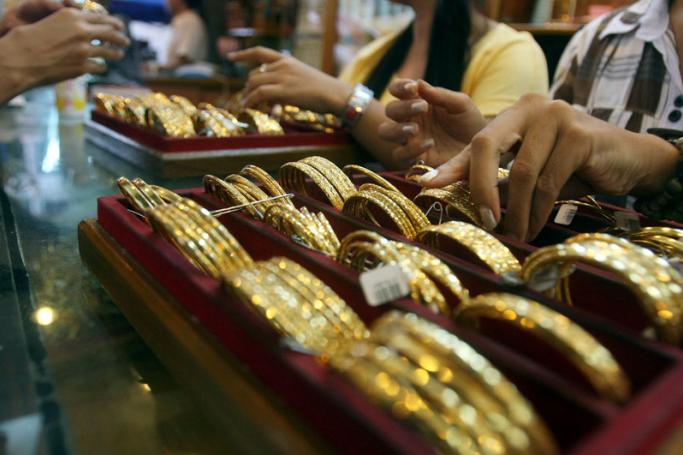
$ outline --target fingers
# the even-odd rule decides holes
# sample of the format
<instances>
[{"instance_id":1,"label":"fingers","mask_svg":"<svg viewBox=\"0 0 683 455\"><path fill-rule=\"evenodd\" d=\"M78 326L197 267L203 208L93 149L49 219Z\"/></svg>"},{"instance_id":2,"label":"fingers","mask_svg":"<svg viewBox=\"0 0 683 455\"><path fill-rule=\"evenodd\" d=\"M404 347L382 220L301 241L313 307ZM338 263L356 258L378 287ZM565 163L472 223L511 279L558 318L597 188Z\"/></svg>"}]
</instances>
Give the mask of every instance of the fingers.
<instances>
[{"instance_id":1,"label":"fingers","mask_svg":"<svg viewBox=\"0 0 683 455\"><path fill-rule=\"evenodd\" d=\"M418 125L415 123L405 123L401 124L392 122L383 122L378 129L379 136L384 140L398 144L404 144L418 133L419 129Z\"/></svg>"},{"instance_id":2,"label":"fingers","mask_svg":"<svg viewBox=\"0 0 683 455\"><path fill-rule=\"evenodd\" d=\"M119 31L123 31L125 28L124 22L113 16L101 14L96 14L84 12L79 11L79 13L87 23L97 25L106 25L111 27Z\"/></svg>"},{"instance_id":3,"label":"fingers","mask_svg":"<svg viewBox=\"0 0 683 455\"><path fill-rule=\"evenodd\" d=\"M87 35L88 35L88 41L99 40L125 49L130 43L128 38L108 25L90 25Z\"/></svg>"},{"instance_id":4,"label":"fingers","mask_svg":"<svg viewBox=\"0 0 683 455\"><path fill-rule=\"evenodd\" d=\"M228 53L228 59L234 62L259 62L270 63L275 62L283 58L283 55L274 50L260 46L239 51Z\"/></svg>"},{"instance_id":5,"label":"fingers","mask_svg":"<svg viewBox=\"0 0 683 455\"><path fill-rule=\"evenodd\" d=\"M395 97L401 100L416 99L418 98L418 85L416 81L409 79L395 79L389 86L389 92Z\"/></svg>"},{"instance_id":6,"label":"fingers","mask_svg":"<svg viewBox=\"0 0 683 455\"><path fill-rule=\"evenodd\" d=\"M282 88L278 85L274 85L263 85L251 90L243 100L243 105L246 107L255 107L267 102L281 102Z\"/></svg>"},{"instance_id":7,"label":"fingers","mask_svg":"<svg viewBox=\"0 0 683 455\"><path fill-rule=\"evenodd\" d=\"M282 82L282 77L279 73L275 72L268 72L262 73L256 72L249 76L246 84L245 89L247 93L259 87L264 85L268 85L277 84L278 82Z\"/></svg>"},{"instance_id":8,"label":"fingers","mask_svg":"<svg viewBox=\"0 0 683 455\"><path fill-rule=\"evenodd\" d=\"M398 100L390 102L385 109L386 115L393 120L397 122L409 122L414 116L428 112L429 108L429 104L425 100L417 99L413 99L409 100Z\"/></svg>"},{"instance_id":9,"label":"fingers","mask_svg":"<svg viewBox=\"0 0 683 455\"><path fill-rule=\"evenodd\" d=\"M526 133L510 172L509 183L510 190L507 202L507 213L505 221L505 232L521 240L526 240L532 208L532 202L535 196L539 176L543 170L549 157L553 151L557 137L557 118L552 115L544 116L543 121L536 122L531 125Z\"/></svg>"},{"instance_id":10,"label":"fingers","mask_svg":"<svg viewBox=\"0 0 683 455\"><path fill-rule=\"evenodd\" d=\"M427 187L434 187L436 188L445 186L454 182L463 180L467 178L471 160L471 148L468 146L457 155L434 170L426 173L421 176L419 183Z\"/></svg>"},{"instance_id":11,"label":"fingers","mask_svg":"<svg viewBox=\"0 0 683 455\"><path fill-rule=\"evenodd\" d=\"M420 157L430 151L435 145L434 139L427 139L417 143L405 145L398 147L392 151L392 159L399 163L410 163L420 159Z\"/></svg>"},{"instance_id":12,"label":"fingers","mask_svg":"<svg viewBox=\"0 0 683 455\"><path fill-rule=\"evenodd\" d=\"M417 83L419 96L430 104L444 108L450 114L459 115L475 106L470 97L461 92L457 92L442 88L434 87L423 80L421 80Z\"/></svg>"},{"instance_id":13,"label":"fingers","mask_svg":"<svg viewBox=\"0 0 683 455\"><path fill-rule=\"evenodd\" d=\"M106 60L119 60L123 58L124 54L123 50L116 48L104 45L87 45L86 54L88 58L102 58Z\"/></svg>"}]
</instances>

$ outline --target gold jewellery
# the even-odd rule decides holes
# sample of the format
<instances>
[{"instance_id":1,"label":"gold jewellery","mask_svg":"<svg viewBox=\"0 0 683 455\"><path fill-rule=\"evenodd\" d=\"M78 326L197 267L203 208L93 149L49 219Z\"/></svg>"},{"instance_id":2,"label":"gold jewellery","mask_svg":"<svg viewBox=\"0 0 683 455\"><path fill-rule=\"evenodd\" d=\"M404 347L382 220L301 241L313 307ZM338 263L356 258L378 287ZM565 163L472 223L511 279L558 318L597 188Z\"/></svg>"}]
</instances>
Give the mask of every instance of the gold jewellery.
<instances>
[{"instance_id":1,"label":"gold jewellery","mask_svg":"<svg viewBox=\"0 0 683 455\"><path fill-rule=\"evenodd\" d=\"M416 240L436 248L440 247L439 241L441 237L450 239L469 251L495 273L501 275L511 272L518 273L521 269L520 263L507 247L495 237L483 229L467 223L455 221L451 221L437 225L426 227L418 234Z\"/></svg>"},{"instance_id":2,"label":"gold jewellery","mask_svg":"<svg viewBox=\"0 0 683 455\"><path fill-rule=\"evenodd\" d=\"M462 304L454 316L456 321L476 327L481 319L492 319L513 325L540 338L563 354L585 377L600 395L615 402L623 402L628 399L630 392L629 382L621 368L608 350L586 331L566 317L536 302L511 294L493 293L478 296Z\"/></svg>"},{"instance_id":3,"label":"gold jewellery","mask_svg":"<svg viewBox=\"0 0 683 455\"><path fill-rule=\"evenodd\" d=\"M374 323L369 339L351 343L330 359L330 365L341 373L352 383L381 406L391 411L393 415L412 424L441 451L448 453L480 453L493 454L514 453L557 454L557 448L549 431L517 389L488 361L463 341L438 326L412 314L403 314L395 311L386 314Z\"/></svg>"},{"instance_id":4,"label":"gold jewellery","mask_svg":"<svg viewBox=\"0 0 683 455\"><path fill-rule=\"evenodd\" d=\"M604 234L582 234L569 239L563 244L539 249L526 259L520 275L527 283L532 282L539 276L548 275L548 271L555 270L554 276L557 283L554 292L555 296L570 303L568 272L572 264L582 263L594 266L612 273L621 279L638 298L642 308L650 319L660 340L676 344L683 338L683 276L668 262L646 249L620 238ZM563 284L560 279L565 276Z\"/></svg>"}]
</instances>

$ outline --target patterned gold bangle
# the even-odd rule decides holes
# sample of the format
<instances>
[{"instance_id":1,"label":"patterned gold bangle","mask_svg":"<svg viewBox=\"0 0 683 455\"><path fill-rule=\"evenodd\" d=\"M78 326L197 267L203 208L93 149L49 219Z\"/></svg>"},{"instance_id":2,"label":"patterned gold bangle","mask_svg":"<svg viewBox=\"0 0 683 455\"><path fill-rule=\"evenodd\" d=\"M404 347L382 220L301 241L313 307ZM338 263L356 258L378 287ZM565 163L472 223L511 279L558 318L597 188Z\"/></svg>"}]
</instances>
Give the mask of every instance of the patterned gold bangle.
<instances>
[{"instance_id":1,"label":"patterned gold bangle","mask_svg":"<svg viewBox=\"0 0 683 455\"><path fill-rule=\"evenodd\" d=\"M330 184L326 177L313 167L305 163L299 162L291 162L283 165L279 171L279 180L283 187L288 191L294 191L309 195L306 186L305 177L310 178L317 187L321 190L332 206L341 211L344 204L344 200L335 187Z\"/></svg>"},{"instance_id":2,"label":"patterned gold bangle","mask_svg":"<svg viewBox=\"0 0 683 455\"><path fill-rule=\"evenodd\" d=\"M398 380L374 363L363 358L332 358L330 364L344 375L348 380L381 406L389 410L399 419L409 421L414 425L442 451L446 453L452 453L471 454L480 453L480 447L466 432L444 420L442 416L433 412L417 391L405 381Z\"/></svg>"},{"instance_id":3,"label":"patterned gold bangle","mask_svg":"<svg viewBox=\"0 0 683 455\"><path fill-rule=\"evenodd\" d=\"M271 118L269 115L253 109L246 109L239 113L237 117L239 121L249 125L248 130L263 135L283 135L284 131L281 125L276 120Z\"/></svg>"},{"instance_id":4,"label":"patterned gold bangle","mask_svg":"<svg viewBox=\"0 0 683 455\"><path fill-rule=\"evenodd\" d=\"M421 248L398 242L394 242L399 252L404 254L409 259L432 280L451 293L460 302L469 300L469 292L449 267L439 259ZM449 308L441 310L447 315L451 314Z\"/></svg>"},{"instance_id":5,"label":"patterned gold bangle","mask_svg":"<svg viewBox=\"0 0 683 455\"><path fill-rule=\"evenodd\" d=\"M337 244L330 240L326 233L322 231L322 227L314 221L318 219L297 210L297 209L287 205L277 204L268 208L265 213L264 222L284 234L291 237L295 236L299 240L311 248L332 256L336 256L337 252Z\"/></svg>"},{"instance_id":6,"label":"patterned gold bangle","mask_svg":"<svg viewBox=\"0 0 683 455\"><path fill-rule=\"evenodd\" d=\"M182 110L175 105L171 103L172 105L164 105L158 104L147 108L146 113L146 124L151 128L163 135L172 137L187 138L196 136L193 122Z\"/></svg>"},{"instance_id":7,"label":"patterned gold bangle","mask_svg":"<svg viewBox=\"0 0 683 455\"><path fill-rule=\"evenodd\" d=\"M425 210L432 206L435 202L439 202L445 205L444 209L446 210L449 216L453 216L451 211L455 211L455 217L462 219L477 226L482 227L482 222L476 209L469 199L455 195L451 192L445 189L431 188L433 189L424 189L414 198L414 202Z\"/></svg>"},{"instance_id":8,"label":"patterned gold bangle","mask_svg":"<svg viewBox=\"0 0 683 455\"><path fill-rule=\"evenodd\" d=\"M440 248L439 237L443 236L451 239L474 254L490 269L495 273L500 275L510 272L518 273L521 269L520 263L505 245L487 231L467 223L454 221L424 228L417 236L416 240L436 248Z\"/></svg>"},{"instance_id":9,"label":"patterned gold bangle","mask_svg":"<svg viewBox=\"0 0 683 455\"><path fill-rule=\"evenodd\" d=\"M329 182L333 185L341 197L343 201L346 201L350 196L356 192L355 186L348 176L332 162L320 156L310 156L299 161L309 165L319 171L321 175L325 176Z\"/></svg>"},{"instance_id":10,"label":"patterned gold bangle","mask_svg":"<svg viewBox=\"0 0 683 455\"><path fill-rule=\"evenodd\" d=\"M247 165L240 171L240 175L250 178L261 184L265 189L265 190L271 197L284 196L286 193L280 184L267 173L266 171L259 167L254 165ZM292 201L288 199L282 201L289 205L293 205Z\"/></svg>"},{"instance_id":11,"label":"patterned gold bangle","mask_svg":"<svg viewBox=\"0 0 683 455\"><path fill-rule=\"evenodd\" d=\"M171 95L169 98L171 102L179 106L185 113L187 116L191 117L197 112L197 108L190 100L185 97L177 95Z\"/></svg>"},{"instance_id":12,"label":"patterned gold bangle","mask_svg":"<svg viewBox=\"0 0 683 455\"><path fill-rule=\"evenodd\" d=\"M509 445L520 450L530 442L534 453L551 454L559 452L550 432L515 386L504 377L502 373L468 344L444 329L411 313L401 313L394 311L386 314L373 325L371 341L391 343L399 352L455 390L472 403L480 403L488 397L486 409L493 408L487 415L502 424L501 417L510 421L513 426L505 432ZM406 336L414 339L415 343L406 342Z\"/></svg>"},{"instance_id":13,"label":"patterned gold bangle","mask_svg":"<svg viewBox=\"0 0 683 455\"><path fill-rule=\"evenodd\" d=\"M229 183L234 185L247 199L253 202L258 201L262 201L268 199L269 197L265 192L254 183L241 175L233 174L226 177L224 180ZM264 202L261 206L267 207L278 201L273 201L271 202Z\"/></svg>"},{"instance_id":14,"label":"patterned gold bangle","mask_svg":"<svg viewBox=\"0 0 683 455\"><path fill-rule=\"evenodd\" d=\"M435 169L430 166L423 164L413 164L405 174L406 181L407 180L415 182L419 182L422 175Z\"/></svg>"},{"instance_id":15,"label":"patterned gold bangle","mask_svg":"<svg viewBox=\"0 0 683 455\"><path fill-rule=\"evenodd\" d=\"M355 174L360 174L365 176L369 178L372 182L381 187L387 190L396 192L401 193L396 187L383 177L376 173L366 168L359 165L353 164L349 164L342 168L343 172L350 178Z\"/></svg>"},{"instance_id":16,"label":"patterned gold bangle","mask_svg":"<svg viewBox=\"0 0 683 455\"><path fill-rule=\"evenodd\" d=\"M404 236L411 240L415 238L416 232L410 220L400 207L394 201L384 194L370 191L358 192L350 197L343 206L343 213L347 214L354 217L371 221L378 226L382 226L372 213L370 206L373 205L380 209L380 211L386 214Z\"/></svg>"},{"instance_id":17,"label":"patterned gold bangle","mask_svg":"<svg viewBox=\"0 0 683 455\"><path fill-rule=\"evenodd\" d=\"M536 302L515 295L502 293L480 295L461 306L455 315L456 321L476 326L476 322L482 318L491 318L511 324L542 339L559 351L579 370L601 396L616 402L623 402L628 399L630 392L629 381L619 365L608 350L586 331L566 317Z\"/></svg>"},{"instance_id":18,"label":"patterned gold bangle","mask_svg":"<svg viewBox=\"0 0 683 455\"><path fill-rule=\"evenodd\" d=\"M415 231L418 232L431 224L427 216L419 208L415 203L399 192L391 191L374 184L364 184L359 189L359 191L374 191L385 195L398 205L403 211L409 219Z\"/></svg>"},{"instance_id":19,"label":"patterned gold bangle","mask_svg":"<svg viewBox=\"0 0 683 455\"><path fill-rule=\"evenodd\" d=\"M524 263L521 274L522 278L529 283L534 277L552 267L563 266L575 263L585 263L611 272L620 278L638 298L642 308L651 320L660 339L677 345L683 337L683 277L666 261L657 257L650 251L621 239L609 236L592 234L578 236L572 239L568 243L540 249L529 256Z\"/></svg>"},{"instance_id":20,"label":"patterned gold bangle","mask_svg":"<svg viewBox=\"0 0 683 455\"><path fill-rule=\"evenodd\" d=\"M369 332L365 324L351 308L330 288L313 274L296 263L282 258L274 258L265 265L285 279L312 304L313 308L319 311L327 310L323 313L330 322L337 325L345 336L350 339L363 339L369 337Z\"/></svg>"}]
</instances>

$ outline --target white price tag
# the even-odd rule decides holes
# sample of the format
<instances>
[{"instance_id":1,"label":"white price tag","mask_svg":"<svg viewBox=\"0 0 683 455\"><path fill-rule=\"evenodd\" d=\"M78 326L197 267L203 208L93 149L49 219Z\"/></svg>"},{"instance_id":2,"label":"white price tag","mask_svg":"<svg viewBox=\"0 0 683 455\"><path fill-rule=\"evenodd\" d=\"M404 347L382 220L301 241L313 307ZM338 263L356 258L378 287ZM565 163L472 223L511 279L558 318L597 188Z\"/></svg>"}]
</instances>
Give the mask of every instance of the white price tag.
<instances>
[{"instance_id":1,"label":"white price tag","mask_svg":"<svg viewBox=\"0 0 683 455\"><path fill-rule=\"evenodd\" d=\"M637 214L622 211L618 211L614 214L615 218L616 227L622 230L629 232L638 231L641 227L639 218Z\"/></svg>"},{"instance_id":2,"label":"white price tag","mask_svg":"<svg viewBox=\"0 0 683 455\"><path fill-rule=\"evenodd\" d=\"M528 287L538 292L545 292L554 288L560 280L572 274L575 270L575 266L568 267L564 270L562 270L560 264L549 266L540 270L533 275L528 282Z\"/></svg>"},{"instance_id":3,"label":"white price tag","mask_svg":"<svg viewBox=\"0 0 683 455\"><path fill-rule=\"evenodd\" d=\"M670 265L680 273L683 274L683 263L679 258L673 257L668 260Z\"/></svg>"},{"instance_id":4,"label":"white price tag","mask_svg":"<svg viewBox=\"0 0 683 455\"><path fill-rule=\"evenodd\" d=\"M364 295L369 305L374 306L378 306L400 298L404 297L410 293L410 289L407 277L401 268L396 265L388 265L362 273L359 278Z\"/></svg>"},{"instance_id":5,"label":"white price tag","mask_svg":"<svg viewBox=\"0 0 683 455\"><path fill-rule=\"evenodd\" d=\"M571 224L578 210L578 206L571 204L563 204L559 209L555 217L554 222L558 224L567 226Z\"/></svg>"}]
</instances>

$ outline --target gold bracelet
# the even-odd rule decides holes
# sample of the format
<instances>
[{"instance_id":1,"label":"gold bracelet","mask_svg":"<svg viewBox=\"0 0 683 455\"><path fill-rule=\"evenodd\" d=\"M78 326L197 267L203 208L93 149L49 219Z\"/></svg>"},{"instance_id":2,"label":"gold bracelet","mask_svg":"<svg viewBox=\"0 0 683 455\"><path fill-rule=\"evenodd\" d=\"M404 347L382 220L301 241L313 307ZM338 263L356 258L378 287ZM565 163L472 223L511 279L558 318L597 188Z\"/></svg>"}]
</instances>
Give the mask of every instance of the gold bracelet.
<instances>
[{"instance_id":1,"label":"gold bracelet","mask_svg":"<svg viewBox=\"0 0 683 455\"><path fill-rule=\"evenodd\" d=\"M381 187L387 190L395 192L400 194L401 192L392 184L387 180L378 174L366 168L359 165L353 164L349 164L342 168L343 172L351 179L354 173L363 175L369 178L372 182Z\"/></svg>"},{"instance_id":2,"label":"gold bracelet","mask_svg":"<svg viewBox=\"0 0 683 455\"><path fill-rule=\"evenodd\" d=\"M364 184L359 189L359 191L369 191L383 194L389 198L400 207L409 219L415 231L418 232L431 224L427 217L419 208L415 203L399 192L391 191L374 184Z\"/></svg>"},{"instance_id":3,"label":"gold bracelet","mask_svg":"<svg viewBox=\"0 0 683 455\"><path fill-rule=\"evenodd\" d=\"M510 272L518 273L521 269L520 263L507 247L487 231L467 223L454 221L427 227L418 233L416 240L436 248L440 248L439 241L440 236L447 237L468 250L478 258L490 269L496 274L500 275Z\"/></svg>"},{"instance_id":4,"label":"gold bracelet","mask_svg":"<svg viewBox=\"0 0 683 455\"><path fill-rule=\"evenodd\" d=\"M356 187L347 175L332 162L320 156L310 156L299 161L306 164L307 164L319 171L335 188L341 197L343 201L346 201L350 196L356 192Z\"/></svg>"},{"instance_id":5,"label":"gold bracelet","mask_svg":"<svg viewBox=\"0 0 683 455\"><path fill-rule=\"evenodd\" d=\"M342 211L348 215L373 222L376 226L382 226L372 213L370 209L370 205L376 206L385 214L386 214L404 236L411 240L415 238L416 232L409 218L393 200L384 194L370 191L358 192L350 197L343 206Z\"/></svg>"},{"instance_id":6,"label":"gold bracelet","mask_svg":"<svg viewBox=\"0 0 683 455\"><path fill-rule=\"evenodd\" d=\"M414 198L414 202L425 210L429 209L436 202L446 205L444 208L449 216L453 216L450 210L454 210L456 214L455 217L476 225L481 227L482 223L479 215L476 210L476 208L469 199L457 196L445 189L432 188L430 189L424 189Z\"/></svg>"},{"instance_id":7,"label":"gold bracelet","mask_svg":"<svg viewBox=\"0 0 683 455\"><path fill-rule=\"evenodd\" d=\"M651 320L660 339L677 345L683 337L683 278L671 265L648 250L612 236L592 234L578 236L563 244L539 249L527 258L521 272L522 278L529 283L536 276L554 266L567 266L573 263L586 263L611 272L623 280L628 287L638 298L641 307Z\"/></svg>"},{"instance_id":8,"label":"gold bracelet","mask_svg":"<svg viewBox=\"0 0 683 455\"><path fill-rule=\"evenodd\" d=\"M482 318L496 319L513 325L542 339L563 354L584 376L601 396L616 402L626 402L630 393L629 381L619 365L608 350L592 336L578 325L566 317L536 302L515 295L498 293L480 295L460 307L454 316L457 322L477 326L477 321Z\"/></svg>"},{"instance_id":9,"label":"gold bracelet","mask_svg":"<svg viewBox=\"0 0 683 455\"><path fill-rule=\"evenodd\" d=\"M240 171L240 175L253 179L264 187L266 192L272 197L283 196L287 194L279 183L269 175L266 171L259 167L254 165L247 165ZM289 205L294 205L290 199L284 199L283 202Z\"/></svg>"},{"instance_id":10,"label":"gold bracelet","mask_svg":"<svg viewBox=\"0 0 683 455\"><path fill-rule=\"evenodd\" d=\"M332 358L330 364L343 374L349 381L381 406L389 410L399 419L411 422L444 453L453 453L470 454L481 453L479 445L465 432L456 426L452 425L437 413L433 412L417 391L405 381L398 380L374 363L361 357L349 357L345 358Z\"/></svg>"},{"instance_id":11,"label":"gold bracelet","mask_svg":"<svg viewBox=\"0 0 683 455\"><path fill-rule=\"evenodd\" d=\"M128 179L124 177L120 177L117 181L117 185L121 193L128 201L133 208L135 210L143 214L148 210L154 207L154 205L140 189Z\"/></svg>"},{"instance_id":12,"label":"gold bracelet","mask_svg":"<svg viewBox=\"0 0 683 455\"><path fill-rule=\"evenodd\" d=\"M466 377L473 380L504 409L503 415L520 428L522 432L509 432L510 438L516 441L510 445L515 446L525 445L525 434L531 439L531 443L539 451L536 453L550 454L559 452L550 432L529 403L512 383L484 357L468 344L441 327L411 313L403 313L393 311L384 315L373 324L371 340L392 342L398 334L408 335L423 347L423 351L418 351L421 355L402 350L401 351L424 369L437 375L444 382L451 383L456 378L461 381ZM424 349L430 351L425 354Z\"/></svg>"},{"instance_id":13,"label":"gold bracelet","mask_svg":"<svg viewBox=\"0 0 683 455\"><path fill-rule=\"evenodd\" d=\"M407 180L420 183L419 182L422 175L435 169L430 166L423 164L413 164L405 174L406 181Z\"/></svg>"},{"instance_id":14,"label":"gold bracelet","mask_svg":"<svg viewBox=\"0 0 683 455\"><path fill-rule=\"evenodd\" d=\"M253 218L260 220L264 218L264 213L257 205L253 205L249 199L231 184L213 175L205 175L203 179L203 183L206 193L213 195L230 206L244 206L247 213Z\"/></svg>"},{"instance_id":15,"label":"gold bracelet","mask_svg":"<svg viewBox=\"0 0 683 455\"><path fill-rule=\"evenodd\" d=\"M341 211L344 204L344 200L334 186L330 184L326 177L313 167L305 163L299 162L291 162L283 165L279 171L279 180L285 190L299 192L306 195L310 195L307 190L306 177L310 178L313 182L322 192L332 206Z\"/></svg>"},{"instance_id":16,"label":"gold bracelet","mask_svg":"<svg viewBox=\"0 0 683 455\"><path fill-rule=\"evenodd\" d=\"M280 232L290 237L295 237L307 246L318 251L335 257L337 253L337 248L335 244L331 242L329 238L318 224L314 223L312 217L308 216L294 208L290 206L280 204L276 204L268 208L265 213L264 222L273 227Z\"/></svg>"},{"instance_id":17,"label":"gold bracelet","mask_svg":"<svg viewBox=\"0 0 683 455\"><path fill-rule=\"evenodd\" d=\"M190 101L185 97L178 95L171 95L169 98L171 102L179 106L185 113L187 115L192 118L197 111L197 107Z\"/></svg>"},{"instance_id":18,"label":"gold bracelet","mask_svg":"<svg viewBox=\"0 0 683 455\"><path fill-rule=\"evenodd\" d=\"M238 114L237 118L239 122L247 123L249 131L263 135L283 135L284 131L281 125L276 120L272 119L269 115L253 109L246 109Z\"/></svg>"}]
</instances>

